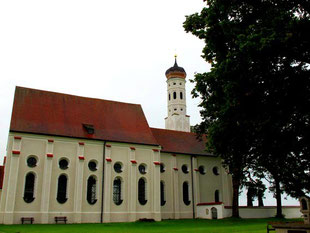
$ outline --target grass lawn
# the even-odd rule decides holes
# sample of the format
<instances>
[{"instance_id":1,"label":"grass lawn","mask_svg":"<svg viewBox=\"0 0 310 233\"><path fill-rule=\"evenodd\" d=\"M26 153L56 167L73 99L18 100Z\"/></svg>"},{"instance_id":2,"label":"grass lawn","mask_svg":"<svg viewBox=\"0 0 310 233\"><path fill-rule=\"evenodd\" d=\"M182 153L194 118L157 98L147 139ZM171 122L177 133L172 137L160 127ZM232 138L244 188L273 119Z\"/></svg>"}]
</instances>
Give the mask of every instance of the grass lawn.
<instances>
[{"instance_id":1,"label":"grass lawn","mask_svg":"<svg viewBox=\"0 0 310 233\"><path fill-rule=\"evenodd\" d=\"M212 233L226 233L237 232L266 233L266 223L272 221L282 221L274 218L264 219L239 219L227 218L229 219L213 220L192 219L186 220L167 220L159 222L145 222L123 223L88 224L68 224L66 225L62 224L40 225L42 224L34 225L0 225L0 233L53 233L55 232L60 233L130 233L140 233L151 232L162 233L166 232L169 233L173 232L180 233L186 233L190 232L199 233L205 232Z\"/></svg>"}]
</instances>

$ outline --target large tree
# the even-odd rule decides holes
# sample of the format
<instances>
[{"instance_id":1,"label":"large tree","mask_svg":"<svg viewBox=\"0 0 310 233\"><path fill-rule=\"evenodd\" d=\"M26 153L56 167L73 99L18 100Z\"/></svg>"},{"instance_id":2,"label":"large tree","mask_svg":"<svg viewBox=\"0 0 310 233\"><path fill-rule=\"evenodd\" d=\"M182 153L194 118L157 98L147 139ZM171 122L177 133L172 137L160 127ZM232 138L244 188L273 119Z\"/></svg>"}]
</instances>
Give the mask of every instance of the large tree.
<instances>
[{"instance_id":1,"label":"large tree","mask_svg":"<svg viewBox=\"0 0 310 233\"><path fill-rule=\"evenodd\" d=\"M301 195L307 188L307 182L301 182L297 190L291 183L299 177L309 177L309 160L310 90L309 73L310 58L309 15L310 5L308 1L284 0L208 0L204 9L200 12L187 17L184 26L185 30L204 40L203 58L212 65L210 72L195 75L195 88L192 93L195 97L200 96L202 100L201 105L202 109L201 114L203 121L196 129L201 133L207 133L208 139L207 148L214 153L221 156L232 174L234 191L233 204L233 216L238 216L238 197L240 182L244 175L245 168L258 166L263 167L272 175L277 184L283 182L288 191ZM288 169L276 169L280 166L297 170L286 176Z\"/></svg>"}]
</instances>

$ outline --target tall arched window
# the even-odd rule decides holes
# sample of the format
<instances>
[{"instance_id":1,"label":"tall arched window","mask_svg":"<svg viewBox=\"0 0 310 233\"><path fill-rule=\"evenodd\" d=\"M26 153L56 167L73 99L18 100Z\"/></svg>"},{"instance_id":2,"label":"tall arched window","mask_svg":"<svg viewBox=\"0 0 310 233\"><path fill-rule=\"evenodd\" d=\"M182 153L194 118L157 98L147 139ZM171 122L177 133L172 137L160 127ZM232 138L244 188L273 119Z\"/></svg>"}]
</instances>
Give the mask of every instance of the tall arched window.
<instances>
[{"instance_id":1,"label":"tall arched window","mask_svg":"<svg viewBox=\"0 0 310 233\"><path fill-rule=\"evenodd\" d=\"M56 198L59 203L61 203L61 204L66 202L67 200L67 179L66 175L60 175L58 179L58 185L57 194L57 198Z\"/></svg>"},{"instance_id":2,"label":"tall arched window","mask_svg":"<svg viewBox=\"0 0 310 233\"><path fill-rule=\"evenodd\" d=\"M113 184L113 200L116 205L121 205L123 201L121 196L122 188L122 182L121 178L118 177L114 179Z\"/></svg>"},{"instance_id":3,"label":"tall arched window","mask_svg":"<svg viewBox=\"0 0 310 233\"><path fill-rule=\"evenodd\" d=\"M161 181L160 184L160 192L161 202L161 206L164 206L166 202L165 197L165 186L164 181Z\"/></svg>"},{"instance_id":4,"label":"tall arched window","mask_svg":"<svg viewBox=\"0 0 310 233\"><path fill-rule=\"evenodd\" d=\"M24 192L24 196L23 198L25 202L30 203L34 200L34 191L35 179L35 175L32 173L28 173L25 178L25 185Z\"/></svg>"},{"instance_id":5,"label":"tall arched window","mask_svg":"<svg viewBox=\"0 0 310 233\"><path fill-rule=\"evenodd\" d=\"M180 92L180 99L183 99L183 94L184 93Z\"/></svg>"},{"instance_id":6,"label":"tall arched window","mask_svg":"<svg viewBox=\"0 0 310 233\"><path fill-rule=\"evenodd\" d=\"M171 96L169 92L169 100L171 100Z\"/></svg>"},{"instance_id":7,"label":"tall arched window","mask_svg":"<svg viewBox=\"0 0 310 233\"><path fill-rule=\"evenodd\" d=\"M176 99L176 92L173 92L173 98Z\"/></svg>"},{"instance_id":8,"label":"tall arched window","mask_svg":"<svg viewBox=\"0 0 310 233\"><path fill-rule=\"evenodd\" d=\"M88 178L87 185L87 200L89 204L95 204L97 200L96 197L96 181L95 177L91 176Z\"/></svg>"},{"instance_id":9,"label":"tall arched window","mask_svg":"<svg viewBox=\"0 0 310 233\"><path fill-rule=\"evenodd\" d=\"M144 178L140 178L138 182L138 200L141 205L145 205L147 203L146 194L146 182Z\"/></svg>"},{"instance_id":10,"label":"tall arched window","mask_svg":"<svg viewBox=\"0 0 310 233\"><path fill-rule=\"evenodd\" d=\"M183 201L185 205L189 205L190 204L189 195L189 186L188 182L184 182L183 185Z\"/></svg>"},{"instance_id":11,"label":"tall arched window","mask_svg":"<svg viewBox=\"0 0 310 233\"><path fill-rule=\"evenodd\" d=\"M219 194L219 190L216 190L214 194L215 200L215 202L219 202L220 201Z\"/></svg>"}]
</instances>

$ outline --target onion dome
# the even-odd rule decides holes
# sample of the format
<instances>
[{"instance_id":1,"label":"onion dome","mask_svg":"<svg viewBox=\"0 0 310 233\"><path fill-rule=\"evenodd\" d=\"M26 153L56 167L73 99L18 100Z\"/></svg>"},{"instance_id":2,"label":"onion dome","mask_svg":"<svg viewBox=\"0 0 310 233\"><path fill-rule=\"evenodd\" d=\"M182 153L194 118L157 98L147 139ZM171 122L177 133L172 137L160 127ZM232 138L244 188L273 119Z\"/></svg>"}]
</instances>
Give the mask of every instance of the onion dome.
<instances>
[{"instance_id":1,"label":"onion dome","mask_svg":"<svg viewBox=\"0 0 310 233\"><path fill-rule=\"evenodd\" d=\"M174 66L168 69L165 74L167 78L167 79L174 78L184 78L185 80L186 76L186 73L184 69L184 68L178 66L176 57L178 56L175 56L175 62Z\"/></svg>"}]
</instances>

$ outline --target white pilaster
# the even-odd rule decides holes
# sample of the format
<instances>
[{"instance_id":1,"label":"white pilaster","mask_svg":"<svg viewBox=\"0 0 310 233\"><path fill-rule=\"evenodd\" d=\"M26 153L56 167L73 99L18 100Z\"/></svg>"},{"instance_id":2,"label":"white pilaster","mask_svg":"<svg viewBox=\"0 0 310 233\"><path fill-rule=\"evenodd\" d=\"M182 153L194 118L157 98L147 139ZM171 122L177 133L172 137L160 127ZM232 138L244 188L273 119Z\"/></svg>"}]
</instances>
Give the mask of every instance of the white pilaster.
<instances>
[{"instance_id":1,"label":"white pilaster","mask_svg":"<svg viewBox=\"0 0 310 233\"><path fill-rule=\"evenodd\" d=\"M153 184L153 197L152 210L154 218L156 221L160 221L161 220L160 207L160 151L157 149L153 149L153 178L152 176Z\"/></svg>"},{"instance_id":2,"label":"white pilaster","mask_svg":"<svg viewBox=\"0 0 310 233\"><path fill-rule=\"evenodd\" d=\"M173 187L173 191L174 197L173 195L174 203L174 217L175 219L179 219L180 217L180 211L179 194L179 177L177 163L177 159L175 154L173 154L173 162L172 160L173 168L172 175L173 183L172 181Z\"/></svg>"},{"instance_id":3,"label":"white pilaster","mask_svg":"<svg viewBox=\"0 0 310 233\"><path fill-rule=\"evenodd\" d=\"M75 186L74 205L74 222L77 223L81 223L82 202L83 184L84 184L83 180L83 176L84 156L84 143L79 143L78 146L78 154L77 152L78 157L76 160L76 167Z\"/></svg>"},{"instance_id":4,"label":"white pilaster","mask_svg":"<svg viewBox=\"0 0 310 233\"><path fill-rule=\"evenodd\" d=\"M18 176L19 170L19 164L21 149L21 141L22 141L21 137L18 137L14 136L12 150L10 154L8 152L8 157L11 156L11 158L9 161L8 165L10 166L10 170L8 176L9 177L6 196L5 211L3 223L6 224L13 224L14 218L13 220L13 215L15 206L15 202L17 183Z\"/></svg>"},{"instance_id":5,"label":"white pilaster","mask_svg":"<svg viewBox=\"0 0 310 233\"><path fill-rule=\"evenodd\" d=\"M105 163L104 180L104 222L110 222L111 209L112 193L113 188L112 185L112 167L111 150L110 145L106 145L105 152L105 158L106 158L104 162Z\"/></svg>"},{"instance_id":6,"label":"white pilaster","mask_svg":"<svg viewBox=\"0 0 310 233\"><path fill-rule=\"evenodd\" d=\"M136 221L136 210L137 190L137 183L136 172L137 168L136 167L137 165L135 153L135 149L136 148L132 147L130 149L130 158L129 168L128 187L128 192L126 192L130 195L128 196L129 202L129 208L128 208L130 213L128 216L128 221Z\"/></svg>"},{"instance_id":7,"label":"white pilaster","mask_svg":"<svg viewBox=\"0 0 310 233\"><path fill-rule=\"evenodd\" d=\"M46 148L46 155L44 161L44 170L43 177L41 202L41 223L45 224L49 223L48 220L49 203L50 197L51 175L52 177L52 165L54 146L54 140L51 139L47 141Z\"/></svg>"},{"instance_id":8,"label":"white pilaster","mask_svg":"<svg viewBox=\"0 0 310 233\"><path fill-rule=\"evenodd\" d=\"M200 195L199 178L199 174L198 167L197 158L193 156L192 158L193 170L193 184L192 184L194 188L194 200L193 204L195 209L195 213L197 213L197 204L200 203Z\"/></svg>"}]
</instances>

